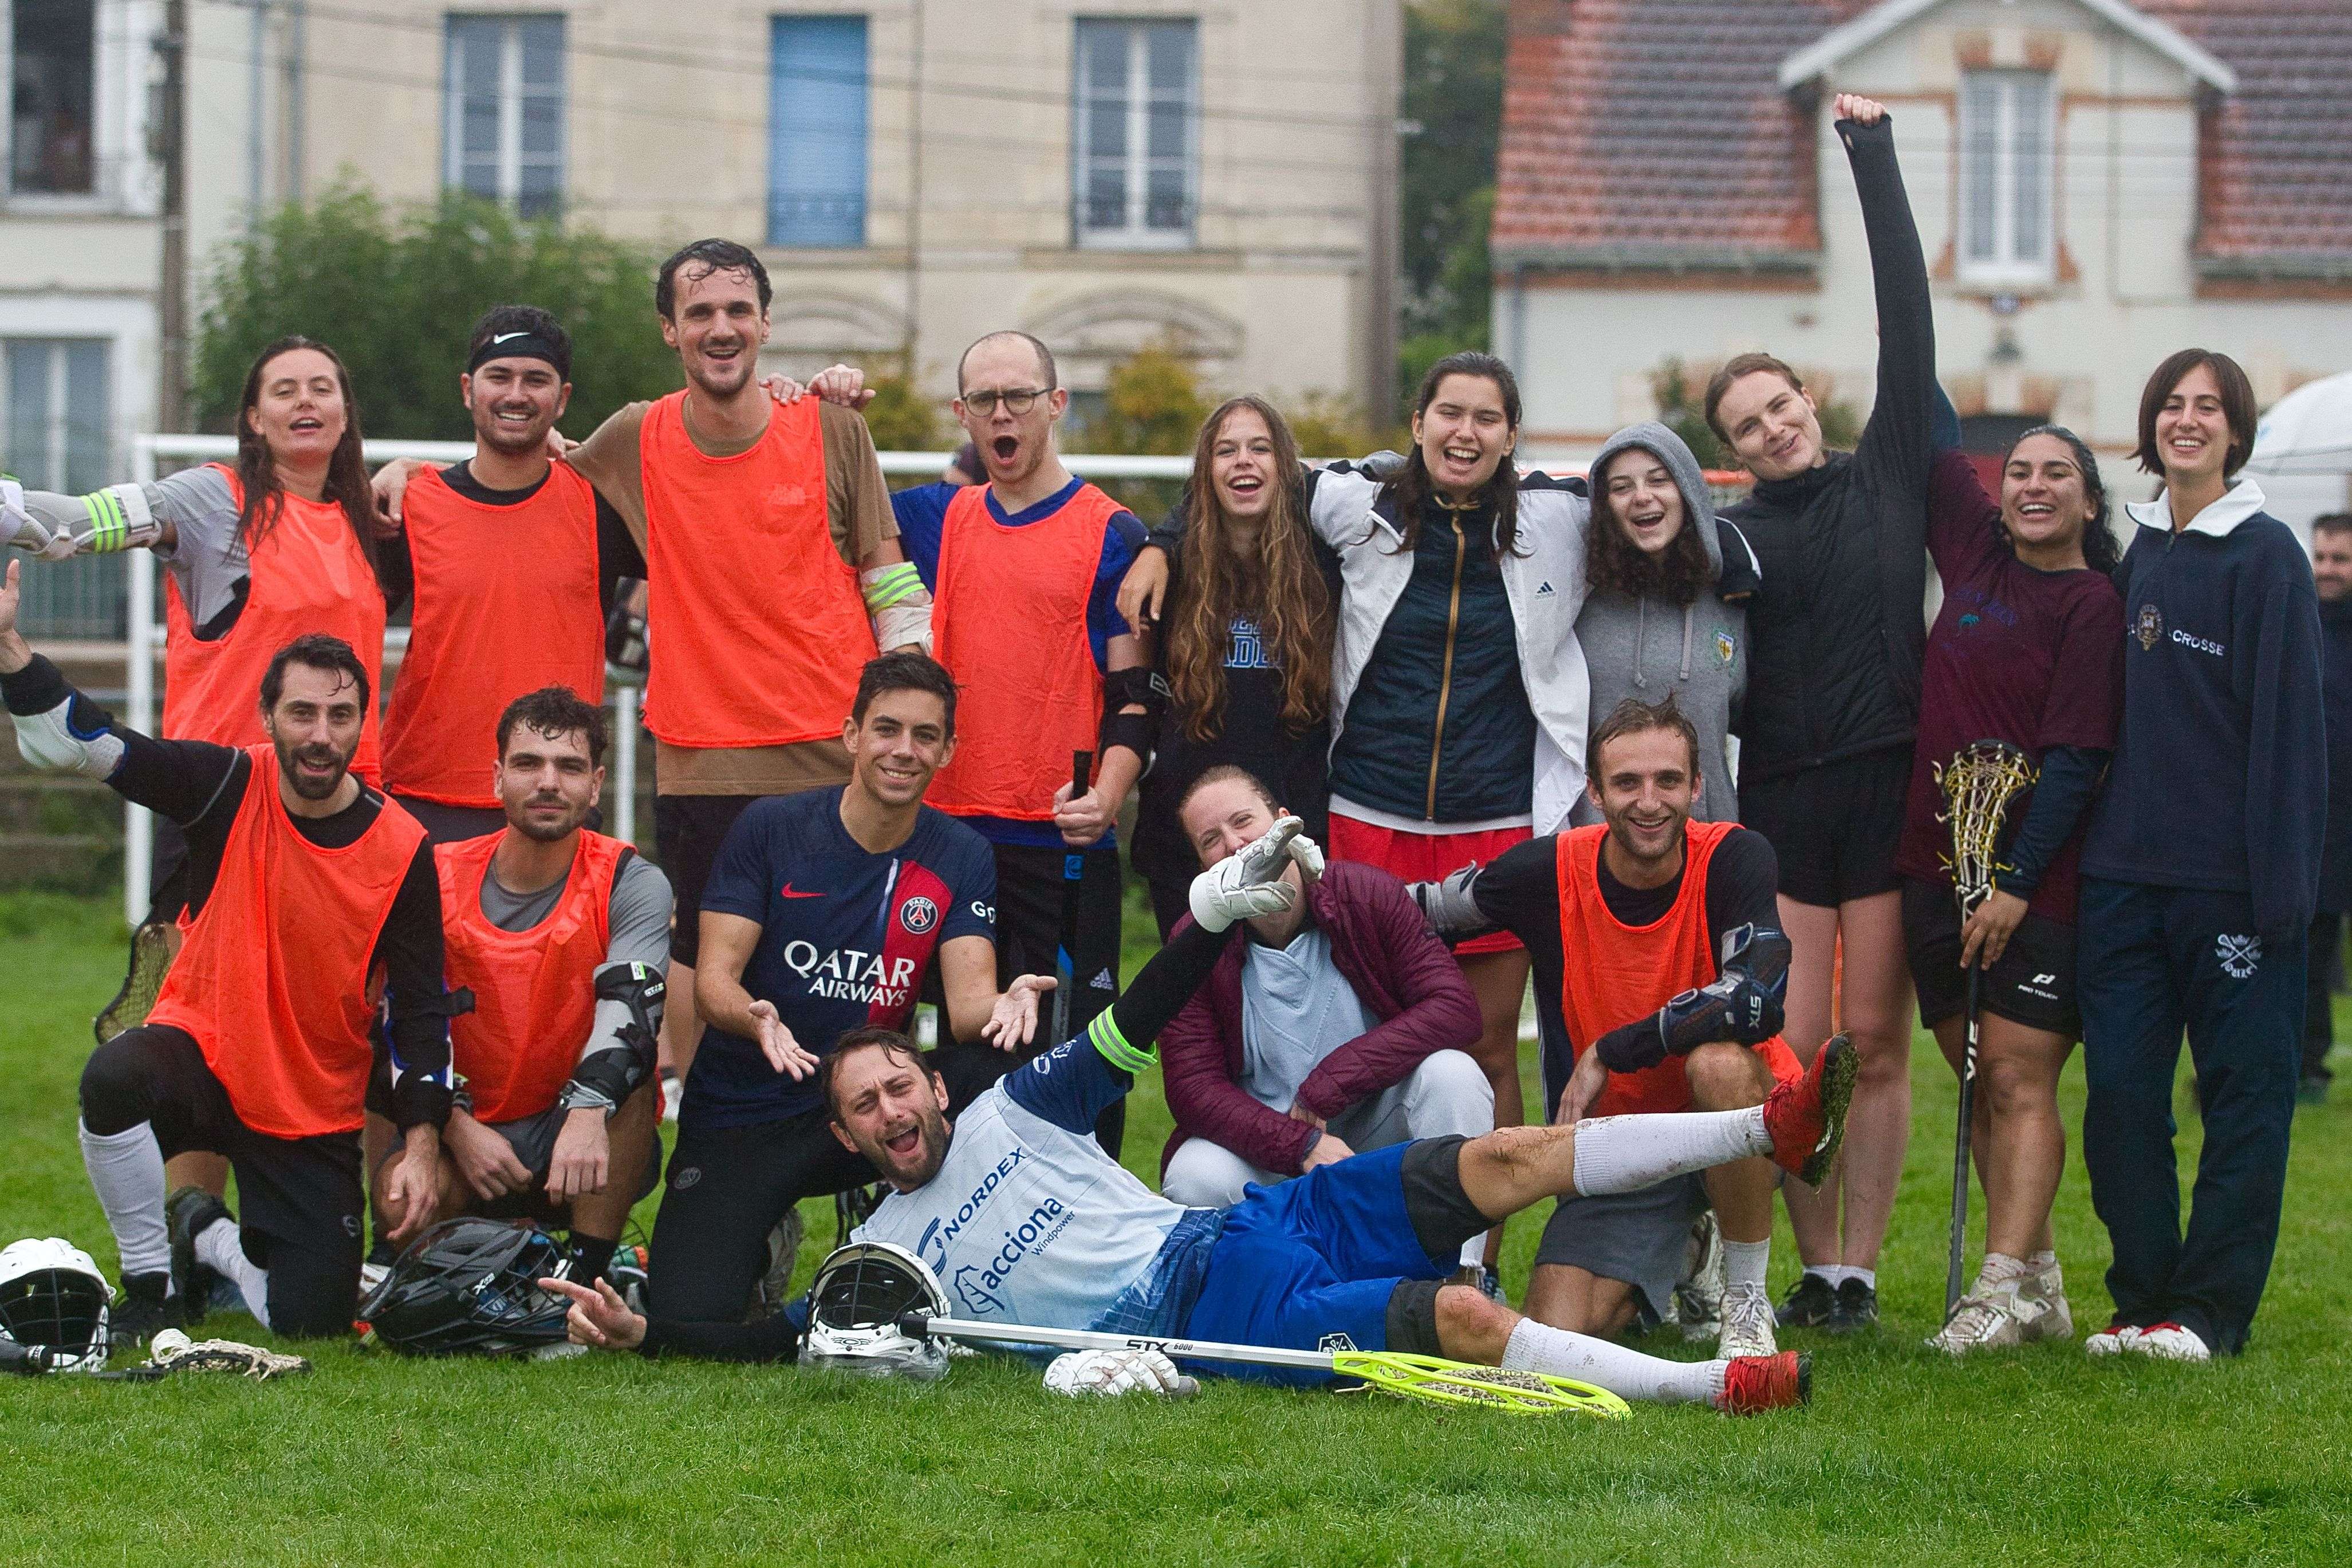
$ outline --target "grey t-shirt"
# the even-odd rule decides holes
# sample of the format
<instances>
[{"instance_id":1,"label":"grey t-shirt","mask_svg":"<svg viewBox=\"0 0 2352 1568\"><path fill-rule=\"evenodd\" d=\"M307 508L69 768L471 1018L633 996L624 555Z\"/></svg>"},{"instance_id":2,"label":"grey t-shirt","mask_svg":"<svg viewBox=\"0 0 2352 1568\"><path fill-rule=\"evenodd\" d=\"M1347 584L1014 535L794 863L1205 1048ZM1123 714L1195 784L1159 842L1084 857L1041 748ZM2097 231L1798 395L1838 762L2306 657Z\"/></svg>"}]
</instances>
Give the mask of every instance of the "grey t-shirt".
<instances>
[{"instance_id":1,"label":"grey t-shirt","mask_svg":"<svg viewBox=\"0 0 2352 1568\"><path fill-rule=\"evenodd\" d=\"M1252 941L1246 948L1242 972L1244 1061L1241 1085L1249 1095L1276 1110L1287 1112L1306 1078L1334 1051L1369 1031L1376 1022L1332 962L1329 935L1318 927L1308 927L1279 949Z\"/></svg>"},{"instance_id":2,"label":"grey t-shirt","mask_svg":"<svg viewBox=\"0 0 2352 1568\"><path fill-rule=\"evenodd\" d=\"M608 942L605 959L595 971L598 981L609 971L636 963L659 972L667 968L673 897L666 874L638 855L629 854L624 859L614 878L608 905ZM482 880L478 903L483 917L499 930L513 932L526 931L549 917L564 889L564 879L526 896L512 892L498 881L494 865ZM610 999L597 1002L593 1026L580 1053L581 1059L620 1044L618 1030L632 1019L626 1004Z\"/></svg>"},{"instance_id":3,"label":"grey t-shirt","mask_svg":"<svg viewBox=\"0 0 2352 1568\"><path fill-rule=\"evenodd\" d=\"M150 508L156 519L172 524L177 536L172 550L156 552L173 575L193 625L203 640L213 640L226 634L226 625L215 626L226 616L233 623L235 610L241 607L250 573L249 557L237 531L239 510L227 478L220 469L206 465L172 474L143 487Z\"/></svg>"}]
</instances>

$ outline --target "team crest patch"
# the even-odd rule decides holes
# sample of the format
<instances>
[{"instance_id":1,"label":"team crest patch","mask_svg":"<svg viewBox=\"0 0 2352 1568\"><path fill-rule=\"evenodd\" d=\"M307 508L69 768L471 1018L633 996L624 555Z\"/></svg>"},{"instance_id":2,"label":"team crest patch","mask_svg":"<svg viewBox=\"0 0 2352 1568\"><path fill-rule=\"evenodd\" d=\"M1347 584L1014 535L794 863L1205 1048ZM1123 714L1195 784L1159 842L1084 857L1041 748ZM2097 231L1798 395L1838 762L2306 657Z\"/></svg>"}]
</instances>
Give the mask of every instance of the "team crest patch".
<instances>
[{"instance_id":1,"label":"team crest patch","mask_svg":"<svg viewBox=\"0 0 2352 1568\"><path fill-rule=\"evenodd\" d=\"M939 919L938 907L931 899L919 895L908 899L899 907L898 917L903 929L910 934L920 935L931 930Z\"/></svg>"},{"instance_id":2,"label":"team crest patch","mask_svg":"<svg viewBox=\"0 0 2352 1568\"><path fill-rule=\"evenodd\" d=\"M2143 605L2138 611L2135 631L2136 637L2144 651L2150 651L2162 637L2164 631L2163 617L2156 605L2151 602Z\"/></svg>"},{"instance_id":3,"label":"team crest patch","mask_svg":"<svg viewBox=\"0 0 2352 1568\"><path fill-rule=\"evenodd\" d=\"M2216 954L2225 973L2233 979L2245 980L2254 975L2262 955L2260 938L2255 935L2235 935L2223 933L2217 937Z\"/></svg>"},{"instance_id":4,"label":"team crest patch","mask_svg":"<svg viewBox=\"0 0 2352 1568\"><path fill-rule=\"evenodd\" d=\"M1737 653L1737 643L1728 632L1717 628L1714 635L1713 643L1715 653L1720 667L1727 668L1732 665Z\"/></svg>"}]
</instances>

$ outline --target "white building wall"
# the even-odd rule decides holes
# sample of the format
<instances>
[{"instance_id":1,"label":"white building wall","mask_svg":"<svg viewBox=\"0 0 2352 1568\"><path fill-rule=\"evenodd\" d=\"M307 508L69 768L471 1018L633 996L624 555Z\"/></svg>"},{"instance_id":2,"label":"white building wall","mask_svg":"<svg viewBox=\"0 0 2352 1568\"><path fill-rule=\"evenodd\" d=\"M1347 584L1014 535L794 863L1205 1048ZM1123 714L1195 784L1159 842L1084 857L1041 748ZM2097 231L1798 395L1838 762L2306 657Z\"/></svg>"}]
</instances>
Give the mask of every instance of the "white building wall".
<instances>
[{"instance_id":1,"label":"white building wall","mask_svg":"<svg viewBox=\"0 0 2352 1568\"><path fill-rule=\"evenodd\" d=\"M1497 342L1520 358L1531 457L1582 462L1615 426L1652 414L1648 376L1670 354L1695 367L1694 397L1707 370L1736 352L1767 348L1826 384L1828 397L1868 411L1877 340L1867 251L1847 162L1831 130L1828 98L1845 89L1885 99L1895 115L1899 155L1934 279L1939 374L1961 412L2039 414L2069 424L2110 457L2130 450L2144 378L2168 352L2195 342L2231 353L2244 364L2265 405L2307 379L2352 367L2352 300L2324 297L2248 299L2200 296L2194 266L2197 131L2193 83L2179 64L2100 23L2071 0L1955 0L1844 61L1825 83L1818 145L1823 256L1818 288L1748 291L1635 285L1604 279L1538 279L1525 291L1523 319L1507 279L1496 292ZM2019 291L2013 314L1998 314L1995 292L1954 279L1956 102L1963 60L1990 49L1993 65L2023 64L2053 49L2059 104L2058 237L2064 263L2050 286ZM2126 493L2145 493L2132 469L2110 470Z\"/></svg>"}]
</instances>

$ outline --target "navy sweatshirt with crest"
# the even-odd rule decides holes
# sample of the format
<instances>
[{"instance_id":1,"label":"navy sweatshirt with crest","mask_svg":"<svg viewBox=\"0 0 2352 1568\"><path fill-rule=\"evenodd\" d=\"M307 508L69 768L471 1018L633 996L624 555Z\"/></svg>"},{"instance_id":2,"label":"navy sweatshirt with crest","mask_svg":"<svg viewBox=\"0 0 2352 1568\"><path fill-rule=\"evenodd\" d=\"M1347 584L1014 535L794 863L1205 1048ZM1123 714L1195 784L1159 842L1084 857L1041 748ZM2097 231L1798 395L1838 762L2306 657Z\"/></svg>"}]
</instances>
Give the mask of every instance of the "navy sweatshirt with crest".
<instances>
[{"instance_id":1,"label":"navy sweatshirt with crest","mask_svg":"<svg viewBox=\"0 0 2352 1568\"><path fill-rule=\"evenodd\" d=\"M2301 933L2314 913L2328 807L2318 609L2308 558L2290 530L2262 510L2265 500L2252 480L2243 478L2175 534L2166 497L2126 508L2137 526L2115 580L2123 598L2126 646L2123 715L2107 786L2095 814L2082 857L2084 875L2114 880L2247 893L2258 931L2275 939Z\"/></svg>"}]
</instances>

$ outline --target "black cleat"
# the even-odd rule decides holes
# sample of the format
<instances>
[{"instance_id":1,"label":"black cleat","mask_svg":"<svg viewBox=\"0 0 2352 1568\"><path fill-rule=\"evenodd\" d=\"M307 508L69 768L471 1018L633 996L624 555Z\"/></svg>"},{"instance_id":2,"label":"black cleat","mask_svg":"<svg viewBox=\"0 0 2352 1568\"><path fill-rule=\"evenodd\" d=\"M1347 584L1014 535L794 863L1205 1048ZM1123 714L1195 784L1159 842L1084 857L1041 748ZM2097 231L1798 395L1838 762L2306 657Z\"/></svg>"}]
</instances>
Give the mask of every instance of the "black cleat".
<instances>
[{"instance_id":1,"label":"black cleat","mask_svg":"<svg viewBox=\"0 0 2352 1568\"><path fill-rule=\"evenodd\" d=\"M172 1281L187 1326L201 1324L220 1275L197 1258L194 1238L220 1221L235 1222L223 1199L200 1187L192 1185L178 1189L166 1202L166 1215L172 1251Z\"/></svg>"},{"instance_id":2,"label":"black cleat","mask_svg":"<svg viewBox=\"0 0 2352 1568\"><path fill-rule=\"evenodd\" d=\"M1775 1311L1779 1327L1819 1328L1828 1325L1834 1316L1838 1300L1836 1289L1821 1275L1809 1271L1803 1273Z\"/></svg>"},{"instance_id":3,"label":"black cleat","mask_svg":"<svg viewBox=\"0 0 2352 1568\"><path fill-rule=\"evenodd\" d=\"M1875 1287L1858 1279L1849 1277L1836 1287L1834 1309L1822 1327L1831 1333L1846 1334L1875 1328L1880 1318Z\"/></svg>"},{"instance_id":4,"label":"black cleat","mask_svg":"<svg viewBox=\"0 0 2352 1568\"><path fill-rule=\"evenodd\" d=\"M170 1294L170 1273L162 1271L123 1278L121 1293L109 1310L108 1348L111 1352L146 1344L159 1331L183 1326L182 1301Z\"/></svg>"}]
</instances>

